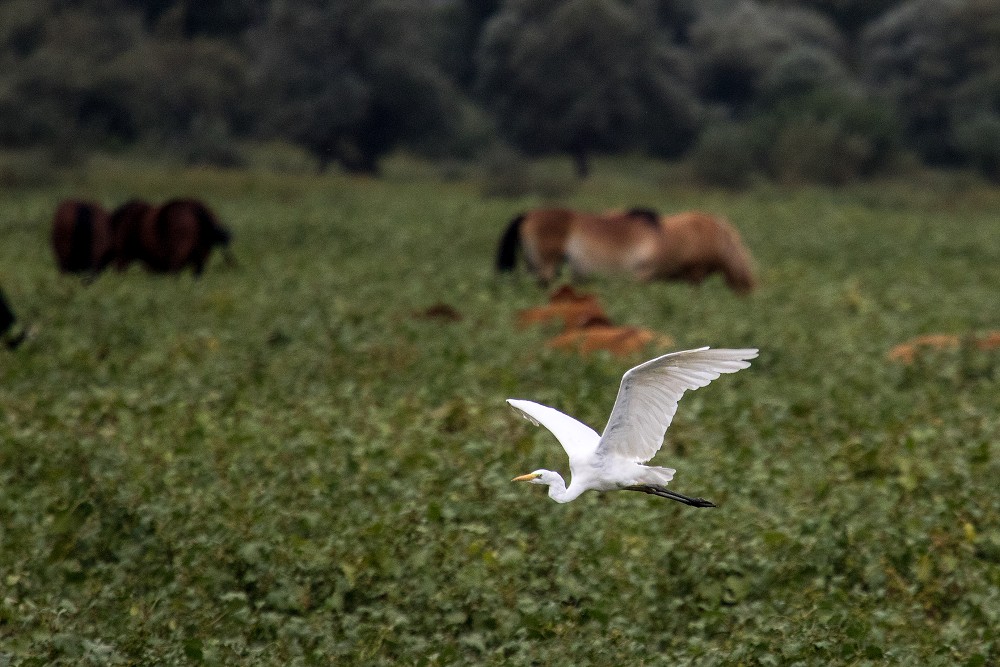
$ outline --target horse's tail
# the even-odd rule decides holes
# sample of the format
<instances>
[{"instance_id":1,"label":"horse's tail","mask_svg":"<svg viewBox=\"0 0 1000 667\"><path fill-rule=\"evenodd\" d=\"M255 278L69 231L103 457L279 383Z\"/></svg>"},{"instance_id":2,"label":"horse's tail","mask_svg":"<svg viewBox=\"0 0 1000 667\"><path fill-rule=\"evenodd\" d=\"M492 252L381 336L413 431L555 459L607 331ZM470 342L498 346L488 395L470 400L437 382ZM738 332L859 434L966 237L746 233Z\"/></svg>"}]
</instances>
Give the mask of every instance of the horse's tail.
<instances>
[{"instance_id":1,"label":"horse's tail","mask_svg":"<svg viewBox=\"0 0 1000 667\"><path fill-rule=\"evenodd\" d=\"M88 204L81 204L74 209L74 222L70 234L70 255L67 263L70 271L81 272L91 270L93 263L94 227L94 210Z\"/></svg>"},{"instance_id":2,"label":"horse's tail","mask_svg":"<svg viewBox=\"0 0 1000 667\"><path fill-rule=\"evenodd\" d=\"M16 322L16 318L11 307L8 303L2 290L0 290L0 337L5 336L8 331L13 327Z\"/></svg>"},{"instance_id":3,"label":"horse's tail","mask_svg":"<svg viewBox=\"0 0 1000 667\"><path fill-rule=\"evenodd\" d=\"M520 227L527 214L520 214L512 220L501 238L497 253L496 264L496 268L498 272L509 272L513 270L515 266L518 246L520 245Z\"/></svg>"},{"instance_id":4,"label":"horse's tail","mask_svg":"<svg viewBox=\"0 0 1000 667\"><path fill-rule=\"evenodd\" d=\"M2 290L0 290L0 340L7 348L12 350L17 348L28 337L28 330L23 327L15 327L17 320ZM20 328L19 332L16 330Z\"/></svg>"},{"instance_id":5,"label":"horse's tail","mask_svg":"<svg viewBox=\"0 0 1000 667\"><path fill-rule=\"evenodd\" d=\"M753 259L749 251L742 241L739 232L724 218L719 218L719 223L725 236L725 241L722 262L723 271L727 285L734 291L740 294L746 294L752 291L756 286L756 279Z\"/></svg>"}]
</instances>

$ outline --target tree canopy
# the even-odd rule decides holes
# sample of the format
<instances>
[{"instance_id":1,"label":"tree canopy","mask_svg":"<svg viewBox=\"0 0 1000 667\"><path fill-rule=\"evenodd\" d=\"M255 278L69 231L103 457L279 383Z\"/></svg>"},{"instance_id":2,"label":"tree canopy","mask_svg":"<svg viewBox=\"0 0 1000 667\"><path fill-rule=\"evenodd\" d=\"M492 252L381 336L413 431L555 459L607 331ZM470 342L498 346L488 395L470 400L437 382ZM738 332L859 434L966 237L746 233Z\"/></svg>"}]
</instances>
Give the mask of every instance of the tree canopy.
<instances>
[{"instance_id":1,"label":"tree canopy","mask_svg":"<svg viewBox=\"0 0 1000 667\"><path fill-rule=\"evenodd\" d=\"M493 111L506 135L529 152L567 152L574 156L580 174L587 173L587 158L592 152L644 148L667 154L677 154L689 145L697 125L699 107L693 85L693 69L664 31L648 29L657 22L650 3L629 3L616 0L519 0L507 2L485 27L476 59L478 72L477 91L488 108Z\"/></svg>"},{"instance_id":2,"label":"tree canopy","mask_svg":"<svg viewBox=\"0 0 1000 667\"><path fill-rule=\"evenodd\" d=\"M335 163L348 170L374 172L385 153L402 147L437 157L474 154L490 145L507 145L531 155L566 154L584 174L593 154L629 151L664 157L692 156L707 165L721 159L712 143L728 137L720 157L776 176L791 164L778 147L795 145L797 133L811 139L798 149L810 160L847 150L840 167L814 170L836 180L864 175L891 163L891 151L909 151L931 164L972 166L1000 179L1000 4L987 0L223 0L8 0L0 5L0 150L46 147L59 156L92 149L115 150L138 144L178 151L193 161L238 162L237 144L272 139L296 144L313 155L321 169Z\"/></svg>"}]
</instances>

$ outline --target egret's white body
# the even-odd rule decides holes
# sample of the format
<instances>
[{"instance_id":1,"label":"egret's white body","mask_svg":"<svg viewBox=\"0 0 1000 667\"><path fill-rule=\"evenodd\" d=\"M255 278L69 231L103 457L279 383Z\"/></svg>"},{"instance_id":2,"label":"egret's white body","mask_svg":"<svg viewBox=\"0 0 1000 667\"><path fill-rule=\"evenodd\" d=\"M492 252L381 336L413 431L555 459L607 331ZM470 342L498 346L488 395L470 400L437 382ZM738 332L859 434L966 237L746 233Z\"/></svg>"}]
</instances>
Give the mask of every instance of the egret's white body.
<instances>
[{"instance_id":1,"label":"egret's white body","mask_svg":"<svg viewBox=\"0 0 1000 667\"><path fill-rule=\"evenodd\" d=\"M571 482L568 488L559 473L540 469L513 479L549 486L549 496L560 504L571 501L586 491L634 490L669 498L695 506L715 506L711 502L698 498L692 498L667 490L664 486L674 477L675 469L642 465L658 451L684 392L705 386L724 373L734 373L749 366L749 360L757 357L758 349L714 349L705 347L663 355L634 367L624 374L616 400L603 435L577 420L555 409L528 400L508 399L508 403L533 423L544 426L557 438L569 457Z\"/></svg>"}]
</instances>

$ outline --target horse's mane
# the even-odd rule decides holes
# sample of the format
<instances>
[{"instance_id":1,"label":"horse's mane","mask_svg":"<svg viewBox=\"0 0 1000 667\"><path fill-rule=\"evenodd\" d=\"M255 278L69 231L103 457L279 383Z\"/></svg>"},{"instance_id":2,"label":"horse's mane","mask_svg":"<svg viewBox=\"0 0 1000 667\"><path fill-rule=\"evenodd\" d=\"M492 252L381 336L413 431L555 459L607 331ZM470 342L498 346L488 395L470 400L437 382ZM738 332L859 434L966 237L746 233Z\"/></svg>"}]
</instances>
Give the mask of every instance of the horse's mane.
<instances>
[{"instance_id":1,"label":"horse's mane","mask_svg":"<svg viewBox=\"0 0 1000 667\"><path fill-rule=\"evenodd\" d=\"M626 217L635 218L639 218L651 225L658 226L660 217L659 212L654 209L648 208L638 207L627 210L625 214Z\"/></svg>"}]
</instances>

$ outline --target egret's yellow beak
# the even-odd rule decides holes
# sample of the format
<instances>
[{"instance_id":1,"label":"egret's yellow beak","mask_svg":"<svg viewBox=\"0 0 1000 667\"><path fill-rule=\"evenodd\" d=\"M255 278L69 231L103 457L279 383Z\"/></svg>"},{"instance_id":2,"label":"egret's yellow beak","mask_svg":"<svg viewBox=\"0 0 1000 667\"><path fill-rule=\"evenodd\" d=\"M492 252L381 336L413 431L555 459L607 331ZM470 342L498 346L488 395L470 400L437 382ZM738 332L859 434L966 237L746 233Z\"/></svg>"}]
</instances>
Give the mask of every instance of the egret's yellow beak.
<instances>
[{"instance_id":1,"label":"egret's yellow beak","mask_svg":"<svg viewBox=\"0 0 1000 667\"><path fill-rule=\"evenodd\" d=\"M530 481L538 478L542 476L536 473L530 473L516 477L511 480L512 482L523 481Z\"/></svg>"}]
</instances>

